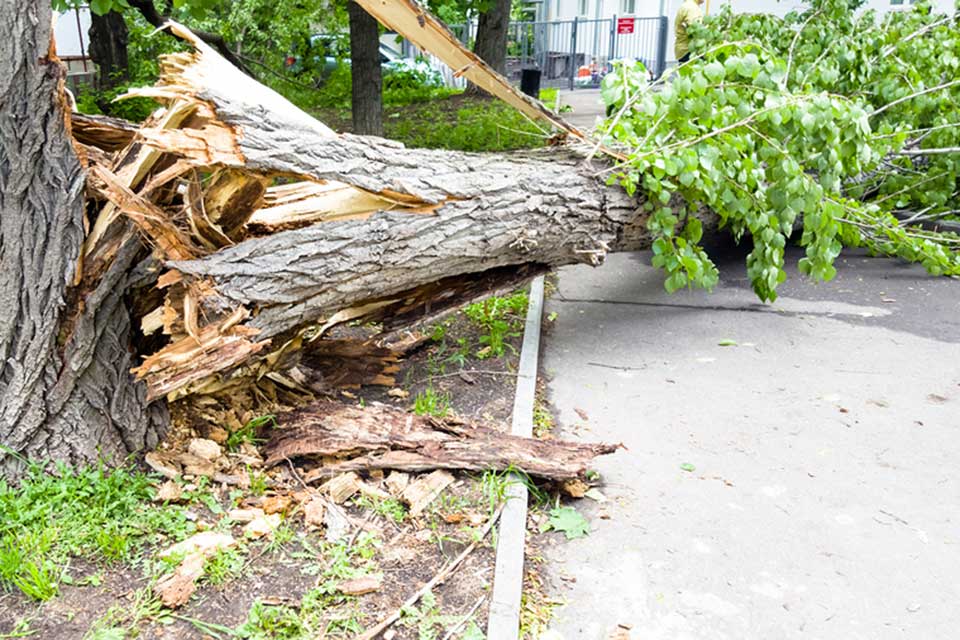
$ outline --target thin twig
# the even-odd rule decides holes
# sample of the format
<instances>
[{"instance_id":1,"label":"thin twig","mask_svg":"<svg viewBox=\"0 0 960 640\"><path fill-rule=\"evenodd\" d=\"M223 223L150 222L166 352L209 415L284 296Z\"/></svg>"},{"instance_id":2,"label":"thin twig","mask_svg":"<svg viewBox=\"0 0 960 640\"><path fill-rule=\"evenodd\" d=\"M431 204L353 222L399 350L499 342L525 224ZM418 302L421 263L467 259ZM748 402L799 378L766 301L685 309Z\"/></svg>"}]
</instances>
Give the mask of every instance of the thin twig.
<instances>
[{"instance_id":1,"label":"thin twig","mask_svg":"<svg viewBox=\"0 0 960 640\"><path fill-rule=\"evenodd\" d=\"M914 156L936 155L960 153L960 147L948 147L944 148L933 148L911 149L906 149L896 152L897 155Z\"/></svg>"},{"instance_id":2,"label":"thin twig","mask_svg":"<svg viewBox=\"0 0 960 640\"><path fill-rule=\"evenodd\" d=\"M951 15L936 22L926 25L907 36L898 40L893 44L886 46L881 52L881 58L887 57L895 51L897 47L901 46L915 38L920 36L940 25L953 20L955 16Z\"/></svg>"},{"instance_id":3,"label":"thin twig","mask_svg":"<svg viewBox=\"0 0 960 640\"><path fill-rule=\"evenodd\" d=\"M453 627L445 634L441 640L451 640L456 633L469 621L482 604L486 598L486 594L480 596L480 597L468 613Z\"/></svg>"},{"instance_id":4,"label":"thin twig","mask_svg":"<svg viewBox=\"0 0 960 640\"><path fill-rule=\"evenodd\" d=\"M787 61L786 69L782 85L785 89L789 80L791 66L792 66L794 50L800 36L808 24L821 13L820 8L809 16L796 33L790 46Z\"/></svg>"},{"instance_id":5,"label":"thin twig","mask_svg":"<svg viewBox=\"0 0 960 640\"><path fill-rule=\"evenodd\" d=\"M458 567L469 554L473 552L490 531L501 515L504 505L501 504L482 530L480 536L453 560L449 562L429 581L408 598L401 606L391 614L356 638L356 640L372 640L400 619L403 610L413 606L419 601L422 596L447 579L454 569Z\"/></svg>"},{"instance_id":6,"label":"thin twig","mask_svg":"<svg viewBox=\"0 0 960 640\"><path fill-rule=\"evenodd\" d=\"M290 78L266 64L248 56L237 53L237 57L247 62L252 63L264 69L271 74L286 82L307 90L316 91L318 90L316 86L309 85Z\"/></svg>"},{"instance_id":7,"label":"thin twig","mask_svg":"<svg viewBox=\"0 0 960 640\"><path fill-rule=\"evenodd\" d=\"M926 89L913 93L893 101L873 111L870 115L871 117L879 114L888 109L917 97L945 89L960 85L960 80L956 80L945 83Z\"/></svg>"},{"instance_id":8,"label":"thin twig","mask_svg":"<svg viewBox=\"0 0 960 640\"><path fill-rule=\"evenodd\" d=\"M446 378L458 376L464 374L468 375L472 374L493 375L499 375L516 377L519 373L513 372L486 370L470 370L462 369L456 372L436 375L431 375L425 378L419 379L409 384L411 387L422 383L431 381L440 378Z\"/></svg>"}]
</instances>

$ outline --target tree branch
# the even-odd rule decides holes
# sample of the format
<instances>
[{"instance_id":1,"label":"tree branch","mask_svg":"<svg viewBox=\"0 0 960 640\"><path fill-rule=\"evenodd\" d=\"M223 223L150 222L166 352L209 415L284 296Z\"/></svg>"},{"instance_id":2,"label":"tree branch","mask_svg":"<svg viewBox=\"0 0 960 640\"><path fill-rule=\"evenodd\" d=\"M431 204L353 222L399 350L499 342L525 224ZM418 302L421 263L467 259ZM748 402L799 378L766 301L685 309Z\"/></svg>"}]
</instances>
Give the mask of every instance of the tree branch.
<instances>
[{"instance_id":1,"label":"tree branch","mask_svg":"<svg viewBox=\"0 0 960 640\"><path fill-rule=\"evenodd\" d=\"M195 29L191 31L199 38L214 48L233 65L251 77L256 77L252 70L231 50L221 35ZM150 24L159 29L164 29L170 16L158 12L152 0L129 0L128 4L137 10ZM169 12L169 3L166 8Z\"/></svg>"}]
</instances>

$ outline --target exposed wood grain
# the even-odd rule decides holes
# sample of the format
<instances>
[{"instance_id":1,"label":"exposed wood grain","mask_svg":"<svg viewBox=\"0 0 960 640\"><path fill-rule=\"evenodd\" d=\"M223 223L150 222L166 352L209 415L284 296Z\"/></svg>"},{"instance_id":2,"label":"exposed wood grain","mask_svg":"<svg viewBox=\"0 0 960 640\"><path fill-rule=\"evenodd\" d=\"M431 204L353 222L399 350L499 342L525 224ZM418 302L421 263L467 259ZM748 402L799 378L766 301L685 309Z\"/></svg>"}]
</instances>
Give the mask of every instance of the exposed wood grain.
<instances>
[{"instance_id":1,"label":"exposed wood grain","mask_svg":"<svg viewBox=\"0 0 960 640\"><path fill-rule=\"evenodd\" d=\"M305 479L310 482L341 472L375 469L394 469L406 471L431 471L436 469L497 470L517 468L533 476L555 479L575 478L583 475L594 457L614 452L621 445L577 443L557 440L546 441L509 435L493 428L452 418L443 419L413 415L382 405L359 408L321 400L277 419L281 427L273 431L265 450L268 466L288 459L308 457L324 461L321 465L310 471Z\"/></svg>"}]
</instances>

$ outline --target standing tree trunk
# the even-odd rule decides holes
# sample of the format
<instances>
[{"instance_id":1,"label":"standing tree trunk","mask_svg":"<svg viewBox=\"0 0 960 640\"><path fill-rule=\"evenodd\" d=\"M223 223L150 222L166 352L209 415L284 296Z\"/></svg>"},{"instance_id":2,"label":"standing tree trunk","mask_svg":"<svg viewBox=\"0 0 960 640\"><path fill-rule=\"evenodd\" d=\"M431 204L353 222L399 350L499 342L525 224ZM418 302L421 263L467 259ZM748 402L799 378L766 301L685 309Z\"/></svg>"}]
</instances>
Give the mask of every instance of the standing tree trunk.
<instances>
[{"instance_id":1,"label":"standing tree trunk","mask_svg":"<svg viewBox=\"0 0 960 640\"><path fill-rule=\"evenodd\" d=\"M489 8L479 16L477 34L474 52L494 70L503 75L506 70L507 37L508 33L511 7L511 0L492 0ZM471 83L467 89L467 93L474 95L484 93L480 88Z\"/></svg>"},{"instance_id":2,"label":"standing tree trunk","mask_svg":"<svg viewBox=\"0 0 960 640\"><path fill-rule=\"evenodd\" d=\"M129 80L129 74L127 48L128 40L128 30L121 12L111 11L101 16L92 12L91 19L91 26L88 33L90 40L89 52L92 59L98 68L97 85L100 90L110 89Z\"/></svg>"},{"instance_id":3,"label":"standing tree trunk","mask_svg":"<svg viewBox=\"0 0 960 640\"><path fill-rule=\"evenodd\" d=\"M383 136L382 110L382 80L379 47L379 22L352 0L348 5L350 30L352 93L352 113L353 131L358 134Z\"/></svg>"},{"instance_id":4,"label":"standing tree trunk","mask_svg":"<svg viewBox=\"0 0 960 640\"><path fill-rule=\"evenodd\" d=\"M22 468L21 456L37 460L91 461L101 456L115 461L135 450L154 445L167 416L164 403L147 406L143 387L131 378L130 319L122 294L132 281L134 264L141 250L139 242L125 242L99 280L81 288L72 288L84 235L84 176L66 125L62 86L66 72L51 51L51 11L49 2L2 1L0 28L0 446L0 476L15 477Z\"/></svg>"}]
</instances>

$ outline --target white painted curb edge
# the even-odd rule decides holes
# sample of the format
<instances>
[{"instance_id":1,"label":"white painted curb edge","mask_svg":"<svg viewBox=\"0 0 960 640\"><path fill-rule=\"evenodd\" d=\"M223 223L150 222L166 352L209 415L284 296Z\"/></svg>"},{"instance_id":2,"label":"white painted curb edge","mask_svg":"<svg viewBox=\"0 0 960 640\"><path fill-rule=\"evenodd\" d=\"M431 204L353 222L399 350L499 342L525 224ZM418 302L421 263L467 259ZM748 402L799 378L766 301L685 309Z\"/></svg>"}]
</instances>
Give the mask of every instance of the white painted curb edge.
<instances>
[{"instance_id":1,"label":"white painted curb edge","mask_svg":"<svg viewBox=\"0 0 960 640\"><path fill-rule=\"evenodd\" d=\"M492 597L488 617L487 640L516 640L519 635L519 623L522 592L528 493L525 485L516 476L506 487L507 501L501 516L497 539L496 562ZM532 281L518 372L511 431L513 435L532 437L534 402L538 368L539 347L544 296L544 277L540 275Z\"/></svg>"}]
</instances>

